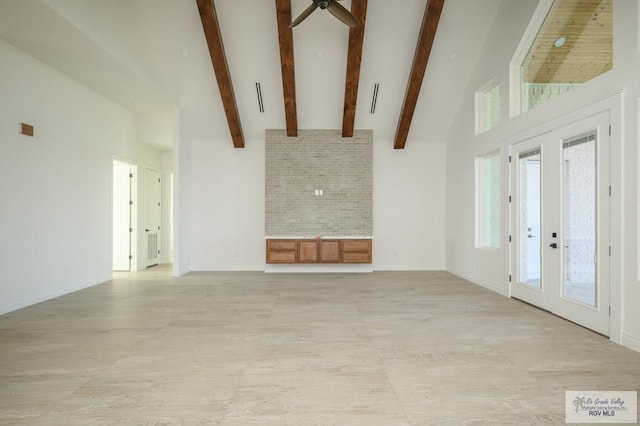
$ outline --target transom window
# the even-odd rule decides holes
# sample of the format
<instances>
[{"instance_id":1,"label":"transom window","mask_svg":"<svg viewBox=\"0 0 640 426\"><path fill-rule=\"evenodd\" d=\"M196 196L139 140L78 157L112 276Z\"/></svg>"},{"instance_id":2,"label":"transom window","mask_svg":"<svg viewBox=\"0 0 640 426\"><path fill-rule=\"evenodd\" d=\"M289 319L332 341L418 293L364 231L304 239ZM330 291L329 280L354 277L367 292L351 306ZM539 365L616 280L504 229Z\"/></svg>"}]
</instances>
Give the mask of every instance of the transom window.
<instances>
[{"instance_id":1,"label":"transom window","mask_svg":"<svg viewBox=\"0 0 640 426\"><path fill-rule=\"evenodd\" d=\"M511 69L519 74L519 112L524 112L541 104L547 100L566 92L612 69L613 63L613 0L541 0L540 5L514 58L518 69Z\"/></svg>"},{"instance_id":2,"label":"transom window","mask_svg":"<svg viewBox=\"0 0 640 426\"><path fill-rule=\"evenodd\" d=\"M482 133L495 127L499 124L501 112L500 105L500 85L496 77L476 92L476 134Z\"/></svg>"}]
</instances>

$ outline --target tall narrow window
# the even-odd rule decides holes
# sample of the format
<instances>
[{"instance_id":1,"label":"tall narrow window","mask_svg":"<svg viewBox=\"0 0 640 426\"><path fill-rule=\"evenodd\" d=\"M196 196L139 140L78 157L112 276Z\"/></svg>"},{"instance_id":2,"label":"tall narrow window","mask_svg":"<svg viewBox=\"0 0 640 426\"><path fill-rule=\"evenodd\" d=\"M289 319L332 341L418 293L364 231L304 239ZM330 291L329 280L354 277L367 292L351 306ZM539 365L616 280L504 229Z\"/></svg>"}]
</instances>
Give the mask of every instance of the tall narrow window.
<instances>
[{"instance_id":1,"label":"tall narrow window","mask_svg":"<svg viewBox=\"0 0 640 426\"><path fill-rule=\"evenodd\" d=\"M478 134L489 130L495 127L499 124L501 111L500 106L500 85L496 78L484 86L478 91L476 93L476 133Z\"/></svg>"},{"instance_id":2,"label":"tall narrow window","mask_svg":"<svg viewBox=\"0 0 640 426\"><path fill-rule=\"evenodd\" d=\"M542 0L518 49L511 64L512 115L529 110L586 82L612 69L613 63L613 0Z\"/></svg>"},{"instance_id":3,"label":"tall narrow window","mask_svg":"<svg viewBox=\"0 0 640 426\"><path fill-rule=\"evenodd\" d=\"M476 246L480 248L500 248L500 198L501 190L500 167L500 152L495 152L486 156L477 158L476 161Z\"/></svg>"}]
</instances>

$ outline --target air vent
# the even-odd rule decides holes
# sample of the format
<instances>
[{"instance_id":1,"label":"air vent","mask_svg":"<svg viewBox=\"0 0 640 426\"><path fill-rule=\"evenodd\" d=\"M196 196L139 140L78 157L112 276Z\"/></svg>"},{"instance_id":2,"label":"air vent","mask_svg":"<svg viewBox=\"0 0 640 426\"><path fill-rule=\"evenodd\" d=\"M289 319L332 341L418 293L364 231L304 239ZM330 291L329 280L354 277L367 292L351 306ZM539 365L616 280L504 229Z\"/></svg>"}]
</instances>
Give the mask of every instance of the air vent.
<instances>
[{"instance_id":1,"label":"air vent","mask_svg":"<svg viewBox=\"0 0 640 426\"><path fill-rule=\"evenodd\" d=\"M261 83L256 81L255 86L256 84L256 90L258 105L259 111L260 113L264 113L264 106L262 92Z\"/></svg>"},{"instance_id":2,"label":"air vent","mask_svg":"<svg viewBox=\"0 0 640 426\"><path fill-rule=\"evenodd\" d=\"M380 84L375 82L374 87L372 99L370 111L371 115L375 113L378 95L379 89Z\"/></svg>"}]
</instances>

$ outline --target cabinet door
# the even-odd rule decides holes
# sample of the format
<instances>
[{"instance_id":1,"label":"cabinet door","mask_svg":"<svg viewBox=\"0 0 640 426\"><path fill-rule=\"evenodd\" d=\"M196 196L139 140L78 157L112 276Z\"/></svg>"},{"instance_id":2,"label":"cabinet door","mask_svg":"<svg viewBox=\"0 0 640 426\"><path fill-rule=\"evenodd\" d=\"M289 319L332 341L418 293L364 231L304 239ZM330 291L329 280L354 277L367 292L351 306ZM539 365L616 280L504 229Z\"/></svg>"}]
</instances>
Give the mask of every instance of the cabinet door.
<instances>
[{"instance_id":1,"label":"cabinet door","mask_svg":"<svg viewBox=\"0 0 640 426\"><path fill-rule=\"evenodd\" d=\"M267 263L296 263L296 255L295 251L291 252L283 251L271 251L267 253Z\"/></svg>"},{"instance_id":2,"label":"cabinet door","mask_svg":"<svg viewBox=\"0 0 640 426\"><path fill-rule=\"evenodd\" d=\"M343 253L343 263L371 263L371 254L369 253L347 252Z\"/></svg>"},{"instance_id":3,"label":"cabinet door","mask_svg":"<svg viewBox=\"0 0 640 426\"><path fill-rule=\"evenodd\" d=\"M322 240L320 243L320 261L327 263L339 263L340 259L340 241Z\"/></svg>"},{"instance_id":4,"label":"cabinet door","mask_svg":"<svg viewBox=\"0 0 640 426\"><path fill-rule=\"evenodd\" d=\"M343 248L345 252L371 252L371 240L343 240Z\"/></svg>"},{"instance_id":5,"label":"cabinet door","mask_svg":"<svg viewBox=\"0 0 640 426\"><path fill-rule=\"evenodd\" d=\"M297 259L297 242L294 240L272 240L267 240L266 255L266 263L296 263Z\"/></svg>"},{"instance_id":6,"label":"cabinet door","mask_svg":"<svg viewBox=\"0 0 640 426\"><path fill-rule=\"evenodd\" d=\"M372 240L344 240L342 243L342 263L372 263Z\"/></svg>"},{"instance_id":7,"label":"cabinet door","mask_svg":"<svg viewBox=\"0 0 640 426\"><path fill-rule=\"evenodd\" d=\"M319 257L318 254L318 243L315 240L311 241L299 241L299 252L298 261L301 263L313 263L318 262Z\"/></svg>"},{"instance_id":8,"label":"cabinet door","mask_svg":"<svg viewBox=\"0 0 640 426\"><path fill-rule=\"evenodd\" d=\"M268 243L267 250L272 251L296 251L296 241L292 240L268 240L267 243Z\"/></svg>"}]
</instances>

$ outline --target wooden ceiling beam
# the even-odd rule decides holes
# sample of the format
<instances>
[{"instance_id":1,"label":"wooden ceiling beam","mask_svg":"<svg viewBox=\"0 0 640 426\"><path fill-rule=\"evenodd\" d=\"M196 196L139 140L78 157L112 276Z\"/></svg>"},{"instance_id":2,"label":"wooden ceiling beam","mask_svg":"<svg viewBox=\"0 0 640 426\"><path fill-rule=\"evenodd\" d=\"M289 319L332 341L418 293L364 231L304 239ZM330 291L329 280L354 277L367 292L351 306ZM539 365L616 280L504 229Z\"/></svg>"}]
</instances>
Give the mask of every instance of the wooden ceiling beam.
<instances>
[{"instance_id":1,"label":"wooden ceiling beam","mask_svg":"<svg viewBox=\"0 0 640 426\"><path fill-rule=\"evenodd\" d=\"M245 148L244 138L229 69L215 7L213 0L196 0L202 24L210 55L221 97L233 143L235 148Z\"/></svg>"},{"instance_id":2,"label":"wooden ceiling beam","mask_svg":"<svg viewBox=\"0 0 640 426\"><path fill-rule=\"evenodd\" d=\"M288 26L292 23L291 0L275 0L276 6L278 29L280 54L283 89L287 136L294 137L298 135L297 112L295 77L295 68L293 38L293 30Z\"/></svg>"},{"instance_id":3,"label":"wooden ceiling beam","mask_svg":"<svg viewBox=\"0 0 640 426\"><path fill-rule=\"evenodd\" d=\"M352 0L351 8L351 12L354 17L360 21L360 25L356 27L351 27L349 31L349 45L345 86L343 121L342 130L342 137L352 137L354 130L358 90L365 29L367 6L367 0Z\"/></svg>"},{"instance_id":4,"label":"wooden ceiling beam","mask_svg":"<svg viewBox=\"0 0 640 426\"><path fill-rule=\"evenodd\" d=\"M442 11L444 4L444 0L428 0L427 2L415 52L412 66L406 90L403 104L397 128L394 144L394 149L404 149L425 73Z\"/></svg>"}]
</instances>

